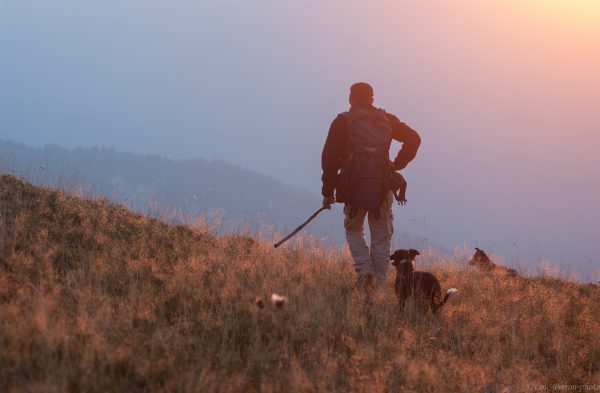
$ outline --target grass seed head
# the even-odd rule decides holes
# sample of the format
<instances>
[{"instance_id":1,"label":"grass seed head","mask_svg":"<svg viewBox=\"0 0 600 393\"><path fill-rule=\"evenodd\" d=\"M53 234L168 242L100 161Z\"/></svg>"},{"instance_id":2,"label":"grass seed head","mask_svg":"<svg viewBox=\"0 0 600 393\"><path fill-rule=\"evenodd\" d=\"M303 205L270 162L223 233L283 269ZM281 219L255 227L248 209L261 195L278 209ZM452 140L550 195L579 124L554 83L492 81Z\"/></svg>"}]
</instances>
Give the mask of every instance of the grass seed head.
<instances>
[{"instance_id":1,"label":"grass seed head","mask_svg":"<svg viewBox=\"0 0 600 393\"><path fill-rule=\"evenodd\" d=\"M264 309L266 304L262 298L257 296L255 299L255 303L258 309Z\"/></svg>"}]
</instances>

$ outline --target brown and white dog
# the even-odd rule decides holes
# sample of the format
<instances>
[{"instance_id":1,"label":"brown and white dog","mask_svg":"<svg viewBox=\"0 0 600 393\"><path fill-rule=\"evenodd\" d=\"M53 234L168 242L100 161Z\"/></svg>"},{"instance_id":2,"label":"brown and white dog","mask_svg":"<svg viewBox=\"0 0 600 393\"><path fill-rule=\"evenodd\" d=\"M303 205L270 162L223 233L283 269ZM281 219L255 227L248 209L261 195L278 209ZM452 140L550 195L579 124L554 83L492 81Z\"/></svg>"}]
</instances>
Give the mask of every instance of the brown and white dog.
<instances>
[{"instance_id":1,"label":"brown and white dog","mask_svg":"<svg viewBox=\"0 0 600 393\"><path fill-rule=\"evenodd\" d=\"M400 307L403 307L407 298L414 294L421 296L429 300L430 305L433 315L446 303L451 294L459 291L455 288L449 288L442 299L440 283L437 278L429 272L415 271L415 257L421 254L415 249L406 250L400 249L394 252L389 258L393 261L392 265L396 268L395 292L399 300Z\"/></svg>"},{"instance_id":2,"label":"brown and white dog","mask_svg":"<svg viewBox=\"0 0 600 393\"><path fill-rule=\"evenodd\" d=\"M513 278L519 277L518 272L514 269L495 264L491 260L484 251L476 247L475 248L476 252L475 253L469 262L469 265L475 266L479 269L483 271L493 272Z\"/></svg>"}]
</instances>

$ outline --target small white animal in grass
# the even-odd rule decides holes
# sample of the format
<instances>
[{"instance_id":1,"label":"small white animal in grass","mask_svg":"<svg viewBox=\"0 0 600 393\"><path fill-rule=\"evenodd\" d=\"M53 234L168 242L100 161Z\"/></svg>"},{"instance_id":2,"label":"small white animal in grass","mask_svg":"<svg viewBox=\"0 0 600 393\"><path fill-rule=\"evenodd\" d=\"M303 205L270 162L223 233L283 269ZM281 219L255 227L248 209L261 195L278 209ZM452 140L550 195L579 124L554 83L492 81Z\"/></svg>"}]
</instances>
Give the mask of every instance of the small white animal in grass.
<instances>
[{"instance_id":1,"label":"small white animal in grass","mask_svg":"<svg viewBox=\"0 0 600 393\"><path fill-rule=\"evenodd\" d=\"M274 306L278 308L282 308L288 301L288 299L286 296L282 296L275 293L274 292L271 296L271 302Z\"/></svg>"}]
</instances>

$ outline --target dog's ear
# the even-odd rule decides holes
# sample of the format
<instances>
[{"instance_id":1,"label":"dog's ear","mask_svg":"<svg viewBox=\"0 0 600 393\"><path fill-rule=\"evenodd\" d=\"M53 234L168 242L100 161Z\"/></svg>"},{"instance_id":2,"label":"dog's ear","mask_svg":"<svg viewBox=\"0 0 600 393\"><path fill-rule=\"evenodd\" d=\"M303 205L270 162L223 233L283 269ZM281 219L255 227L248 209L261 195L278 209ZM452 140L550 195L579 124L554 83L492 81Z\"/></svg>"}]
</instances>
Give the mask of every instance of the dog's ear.
<instances>
[{"instance_id":1,"label":"dog's ear","mask_svg":"<svg viewBox=\"0 0 600 393\"><path fill-rule=\"evenodd\" d=\"M415 257L420 255L419 251L416 250L411 248L409 251L409 257L411 260L415 258Z\"/></svg>"}]
</instances>

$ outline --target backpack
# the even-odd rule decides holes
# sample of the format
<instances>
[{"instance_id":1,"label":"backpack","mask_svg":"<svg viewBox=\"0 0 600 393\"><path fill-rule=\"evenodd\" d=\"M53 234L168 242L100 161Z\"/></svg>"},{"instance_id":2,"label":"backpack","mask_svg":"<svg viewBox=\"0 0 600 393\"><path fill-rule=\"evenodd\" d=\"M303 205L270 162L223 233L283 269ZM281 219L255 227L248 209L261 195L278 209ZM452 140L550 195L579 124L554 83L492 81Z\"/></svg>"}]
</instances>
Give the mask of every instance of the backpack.
<instances>
[{"instance_id":1,"label":"backpack","mask_svg":"<svg viewBox=\"0 0 600 393\"><path fill-rule=\"evenodd\" d=\"M389 157L389 151L392 139L392 131L391 124L384 110L376 108L355 108L341 114L347 121L348 133L346 149L340 171L338 175L336 187L336 201L348 204L354 209L376 210L380 207L391 187L391 172Z\"/></svg>"}]
</instances>

